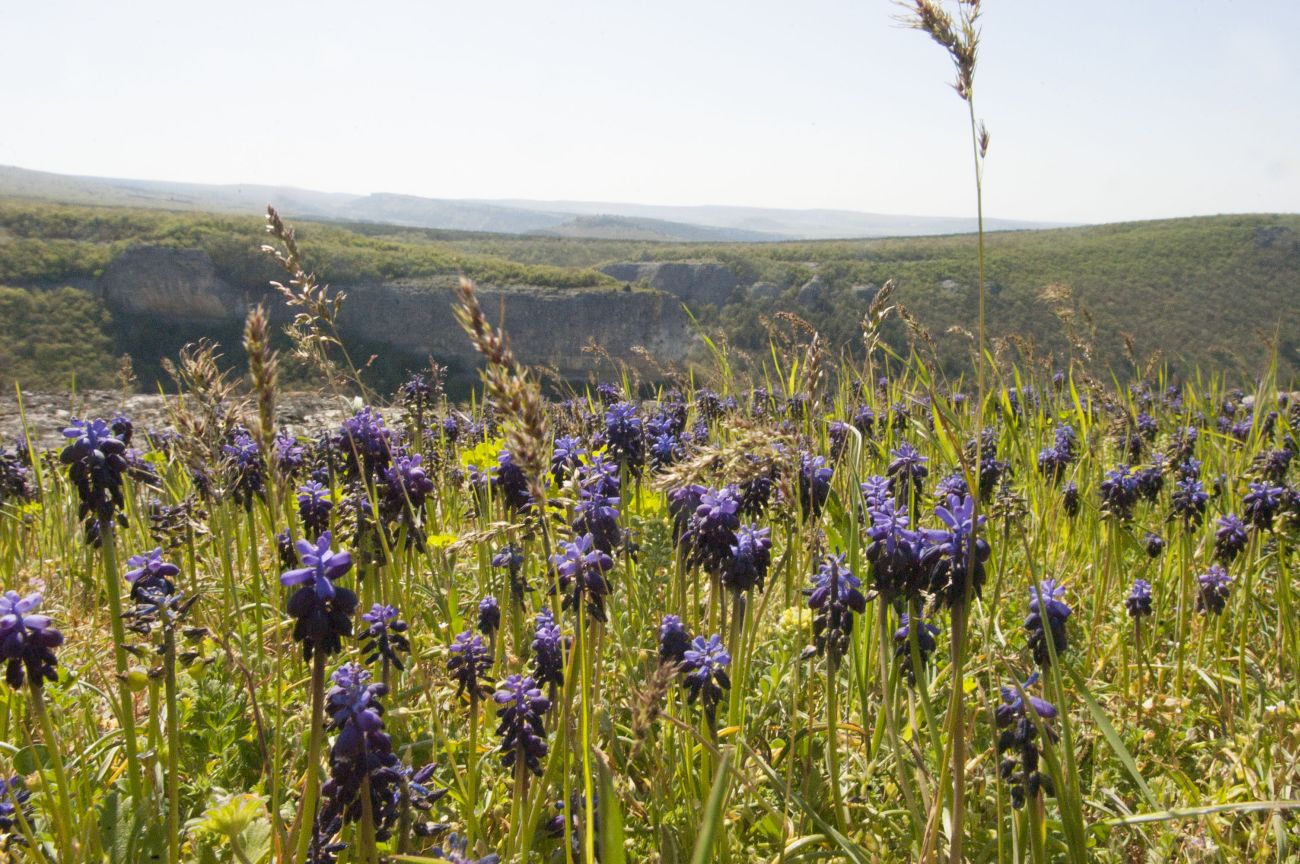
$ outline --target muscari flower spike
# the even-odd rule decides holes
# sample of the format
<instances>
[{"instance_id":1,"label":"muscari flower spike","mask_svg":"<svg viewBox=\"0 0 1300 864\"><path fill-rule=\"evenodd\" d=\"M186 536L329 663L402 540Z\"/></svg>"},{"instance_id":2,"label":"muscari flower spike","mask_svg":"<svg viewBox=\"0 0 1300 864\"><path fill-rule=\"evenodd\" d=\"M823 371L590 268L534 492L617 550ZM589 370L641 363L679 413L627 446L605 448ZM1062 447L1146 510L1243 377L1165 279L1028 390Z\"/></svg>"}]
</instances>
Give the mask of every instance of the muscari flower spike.
<instances>
[{"instance_id":1,"label":"muscari flower spike","mask_svg":"<svg viewBox=\"0 0 1300 864\"><path fill-rule=\"evenodd\" d=\"M854 614L864 613L867 601L860 590L861 582L848 568L843 554L826 556L813 579L813 587L804 591L808 596L808 606L815 614L813 623L814 645L809 651L826 655L832 664L837 664L846 652L854 621Z\"/></svg>"},{"instance_id":2,"label":"muscari flower spike","mask_svg":"<svg viewBox=\"0 0 1300 864\"><path fill-rule=\"evenodd\" d=\"M1246 547L1249 537L1247 526L1239 517L1231 512L1217 518L1217 527L1215 535L1215 558L1224 563L1230 563Z\"/></svg>"},{"instance_id":3,"label":"muscari flower spike","mask_svg":"<svg viewBox=\"0 0 1300 864\"><path fill-rule=\"evenodd\" d=\"M299 515L305 533L310 536L319 536L329 528L329 517L334 505L328 489L319 482L310 481L299 487L297 498Z\"/></svg>"},{"instance_id":4,"label":"muscari flower spike","mask_svg":"<svg viewBox=\"0 0 1300 864\"><path fill-rule=\"evenodd\" d=\"M26 679L35 689L57 680L57 659L53 650L63 644L64 638L61 632L51 626L51 618L38 612L44 597L38 592L23 597L13 591L6 591L0 597L0 662L4 662L6 683L13 689L20 689Z\"/></svg>"},{"instance_id":5,"label":"muscari flower spike","mask_svg":"<svg viewBox=\"0 0 1300 864\"><path fill-rule=\"evenodd\" d=\"M1053 579L1046 579L1030 590L1029 614L1024 623L1035 662L1044 668L1050 664L1052 652L1058 656L1067 649L1066 622L1073 612L1063 601L1065 587Z\"/></svg>"},{"instance_id":6,"label":"muscari flower spike","mask_svg":"<svg viewBox=\"0 0 1300 864\"><path fill-rule=\"evenodd\" d=\"M602 622L606 621L605 601L610 589L604 574L613 568L613 559L596 545L592 534L577 536L572 542L560 542L558 552L551 557L551 562L556 571L559 590L565 593L562 608L578 611L585 609L592 619Z\"/></svg>"},{"instance_id":7,"label":"muscari flower spike","mask_svg":"<svg viewBox=\"0 0 1300 864\"><path fill-rule=\"evenodd\" d=\"M566 640L550 609L544 607L536 616L533 642L531 647L533 652L532 660L534 676L539 684L549 685L553 690L563 686L564 676Z\"/></svg>"},{"instance_id":8,"label":"muscari flower spike","mask_svg":"<svg viewBox=\"0 0 1300 864\"><path fill-rule=\"evenodd\" d=\"M334 581L342 577L352 568L351 553L331 550L332 534L324 531L315 544L300 539L295 545L303 566L281 574L281 584L286 587L299 586L287 603L287 612L296 619L292 638L302 643L305 658L310 659L316 651L331 655L341 650L341 638L352 634L352 617L357 605L357 597L351 590L334 586Z\"/></svg>"},{"instance_id":9,"label":"muscari flower spike","mask_svg":"<svg viewBox=\"0 0 1300 864\"><path fill-rule=\"evenodd\" d=\"M457 696L468 695L472 701L485 697L492 692L489 675L492 665L492 657L484 643L482 636L466 630L456 636L450 649L451 656L448 662L448 672L458 684Z\"/></svg>"},{"instance_id":10,"label":"muscari flower spike","mask_svg":"<svg viewBox=\"0 0 1300 864\"><path fill-rule=\"evenodd\" d=\"M679 616L669 614L664 616L659 628L658 655L661 663L671 663L679 665L684 664L685 654L691 644L691 636Z\"/></svg>"},{"instance_id":11,"label":"muscari flower spike","mask_svg":"<svg viewBox=\"0 0 1300 864\"><path fill-rule=\"evenodd\" d=\"M394 606L375 603L370 610L360 617L367 626L362 636L361 651L366 663L371 664L381 660L385 666L390 664L399 670L404 668L400 655L410 653L410 644L406 632L409 626L399 616L399 612Z\"/></svg>"},{"instance_id":12,"label":"muscari flower spike","mask_svg":"<svg viewBox=\"0 0 1300 864\"><path fill-rule=\"evenodd\" d=\"M697 636L683 655L682 667L685 674L684 682L688 692L688 701L693 703L698 699L709 716L713 715L725 689L729 688L731 684L727 670L731 661L730 654L726 651L718 634L707 637Z\"/></svg>"},{"instance_id":13,"label":"muscari flower spike","mask_svg":"<svg viewBox=\"0 0 1300 864\"><path fill-rule=\"evenodd\" d=\"M800 508L806 518L816 518L829 498L833 473L833 468L827 464L824 456L802 453L800 457L800 465L798 477L798 492Z\"/></svg>"},{"instance_id":14,"label":"muscari flower spike","mask_svg":"<svg viewBox=\"0 0 1300 864\"><path fill-rule=\"evenodd\" d=\"M1152 587L1148 581L1138 578L1134 583L1128 596L1124 602L1129 615L1135 619L1152 615Z\"/></svg>"},{"instance_id":15,"label":"muscari flower spike","mask_svg":"<svg viewBox=\"0 0 1300 864\"><path fill-rule=\"evenodd\" d=\"M493 696L494 701L501 706L498 710L499 723L497 731L502 738L500 749L502 766L508 769L520 764L536 775L542 775L541 759L546 757L549 750L542 718L552 703L542 693L534 679L515 674L506 679Z\"/></svg>"},{"instance_id":16,"label":"muscari flower spike","mask_svg":"<svg viewBox=\"0 0 1300 864\"><path fill-rule=\"evenodd\" d=\"M912 617L907 613L902 613L900 627L894 632L895 658L899 660L910 681L916 681L911 650L912 632ZM940 631L939 627L923 620L917 619L917 627L915 633L918 653L922 668L937 649L936 637Z\"/></svg>"},{"instance_id":17,"label":"muscari flower spike","mask_svg":"<svg viewBox=\"0 0 1300 864\"><path fill-rule=\"evenodd\" d=\"M125 443L116 437L107 423L101 419L82 421L74 420L61 434L70 441L60 453L60 461L68 467L69 479L78 492L79 500L78 518L85 523L86 541L96 545L100 542L103 526L110 526L115 518L122 522L120 511L124 506L123 477L128 468Z\"/></svg>"},{"instance_id":18,"label":"muscari flower spike","mask_svg":"<svg viewBox=\"0 0 1300 864\"><path fill-rule=\"evenodd\" d=\"M724 564L721 579L723 585L733 591L744 592L757 588L762 589L770 564L770 551L771 547L770 530L750 524L742 526L736 533L736 541L731 547L731 554Z\"/></svg>"},{"instance_id":19,"label":"muscari flower spike","mask_svg":"<svg viewBox=\"0 0 1300 864\"><path fill-rule=\"evenodd\" d=\"M1207 572L1198 576L1198 587L1197 608L1201 613L1219 615L1225 610L1232 580L1223 567L1216 565L1212 565Z\"/></svg>"},{"instance_id":20,"label":"muscari flower spike","mask_svg":"<svg viewBox=\"0 0 1300 864\"><path fill-rule=\"evenodd\" d=\"M985 564L991 553L988 543L981 537L976 536L977 527L984 525L985 517L974 518L975 502L969 495L960 501L954 496L948 500L948 506L937 506L934 511L945 528L921 530L923 546L920 556L920 565L927 573L930 583L930 590L948 607L954 607L980 595L985 578Z\"/></svg>"},{"instance_id":21,"label":"muscari flower spike","mask_svg":"<svg viewBox=\"0 0 1300 864\"><path fill-rule=\"evenodd\" d=\"M1038 723L1027 713L1031 709L1043 724L1049 740L1056 741L1056 734L1045 722L1057 717L1057 708L1042 698L1028 694L1027 690L1037 682L1038 676L1036 671L1018 688L1004 686L1000 688L1002 702L995 710L996 726L1002 730L998 743L998 752L1007 754L1000 766L1001 776L1010 786L1013 807L1018 809L1040 792L1050 796L1054 794L1050 777L1039 770ZM1022 689L1026 693L1028 705L1021 693Z\"/></svg>"}]
</instances>

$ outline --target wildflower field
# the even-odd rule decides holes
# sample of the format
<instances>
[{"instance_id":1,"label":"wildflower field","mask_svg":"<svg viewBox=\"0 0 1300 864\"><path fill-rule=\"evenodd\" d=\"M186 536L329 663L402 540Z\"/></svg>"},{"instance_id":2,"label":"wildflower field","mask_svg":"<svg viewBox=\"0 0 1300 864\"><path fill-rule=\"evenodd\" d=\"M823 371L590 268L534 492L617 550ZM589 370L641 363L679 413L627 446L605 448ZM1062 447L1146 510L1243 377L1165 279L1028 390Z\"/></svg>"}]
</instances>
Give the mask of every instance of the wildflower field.
<instances>
[{"instance_id":1,"label":"wildflower field","mask_svg":"<svg viewBox=\"0 0 1300 864\"><path fill-rule=\"evenodd\" d=\"M82 418L63 431L65 447L42 447L35 429L0 462L0 644L8 683L0 700L3 855L23 861L849 861L963 859L978 861L1294 860L1297 848L1297 626L1293 601L1300 505L1293 462L1300 405L1269 376L1242 390L1216 378L1103 385L1082 371L991 370L982 401L969 382L932 381L919 355L832 362L815 343L773 353L760 375L741 375L718 346L715 368L649 390L625 379L545 401L465 288L460 316L488 361L484 399L449 405L434 371L360 407L342 424L291 436L275 425L275 363L256 312L248 325L249 396L219 370L210 345L180 357L170 424L138 429L128 417ZM299 344L332 349L322 329Z\"/></svg>"}]
</instances>

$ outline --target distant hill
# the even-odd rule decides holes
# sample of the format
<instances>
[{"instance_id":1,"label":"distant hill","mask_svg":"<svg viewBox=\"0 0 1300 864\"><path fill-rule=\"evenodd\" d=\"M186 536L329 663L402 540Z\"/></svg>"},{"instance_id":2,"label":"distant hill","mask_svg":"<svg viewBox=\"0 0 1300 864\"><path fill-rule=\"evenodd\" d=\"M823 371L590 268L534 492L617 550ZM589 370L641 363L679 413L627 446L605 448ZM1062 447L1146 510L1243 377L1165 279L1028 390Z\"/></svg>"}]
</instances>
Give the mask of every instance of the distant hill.
<instances>
[{"instance_id":1,"label":"distant hill","mask_svg":"<svg viewBox=\"0 0 1300 864\"><path fill-rule=\"evenodd\" d=\"M752 357L765 357L771 330L790 311L817 328L832 355L861 350L861 317L885 280L897 283L893 301L908 308L918 328L909 332L895 316L884 331L887 342L902 354L912 341L948 375L969 372L977 305L976 241L972 235L754 243L717 240L729 231L642 217L563 216L513 235L484 229L511 209L481 204L477 216L459 223L473 231L308 220L288 209L310 267L349 296L345 335L360 339L354 356L377 355L376 379L387 382L432 357L471 376L464 343L450 318L450 289L462 272L507 304L511 336L524 361L579 375L592 356L581 349L592 339L621 361L637 362L637 344L662 358L690 358L694 332L681 308L687 305L701 325ZM1183 373L1195 367L1248 380L1265 368L1275 351L1281 377L1292 380L1300 370L1300 215L1250 214L990 234L987 245L989 334L995 351L1058 367L1070 357L1087 362L1101 376L1159 355ZM284 305L267 290L268 281L281 276L260 251L263 221L260 217L157 207L79 206L0 197L0 287L0 362L0 387L8 374L62 387L70 364L84 383L92 372L111 378L119 353L131 353L142 383L158 380L158 361L199 335L218 338L236 359L244 310L263 298L282 316ZM426 205L394 196L383 204L389 214ZM152 194L150 186L113 194ZM72 348L103 352L96 360Z\"/></svg>"},{"instance_id":2,"label":"distant hill","mask_svg":"<svg viewBox=\"0 0 1300 864\"><path fill-rule=\"evenodd\" d=\"M401 226L514 234L543 232L552 236L718 242L767 242L784 239L814 239L933 235L970 232L976 228L973 218L924 217L823 209L815 210L718 206L668 206L609 202L439 199L392 193L357 195L261 185L215 185L63 175L0 165L0 196L65 203L260 214L268 203L299 218L390 224ZM991 219L985 225L991 231L1055 227L1053 223ZM608 217L595 220L574 217Z\"/></svg>"}]
</instances>

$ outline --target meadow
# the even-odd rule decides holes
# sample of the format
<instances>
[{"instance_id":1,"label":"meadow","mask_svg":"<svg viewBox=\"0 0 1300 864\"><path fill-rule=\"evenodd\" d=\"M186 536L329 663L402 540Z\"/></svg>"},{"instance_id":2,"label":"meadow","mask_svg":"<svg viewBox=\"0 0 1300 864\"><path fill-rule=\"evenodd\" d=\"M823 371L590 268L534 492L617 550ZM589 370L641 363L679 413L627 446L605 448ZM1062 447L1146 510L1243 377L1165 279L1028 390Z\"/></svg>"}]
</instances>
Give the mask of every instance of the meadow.
<instances>
[{"instance_id":1,"label":"meadow","mask_svg":"<svg viewBox=\"0 0 1300 864\"><path fill-rule=\"evenodd\" d=\"M245 340L252 380L244 387L202 345L175 361L180 392L167 425L136 429L127 417L85 418L67 429L64 449L19 442L2 457L0 646L8 680L0 707L6 782L0 814L8 857L27 861L688 861L913 860L955 855L977 861L1291 860L1297 847L1297 628L1293 599L1300 506L1292 463L1300 406L1268 373L1243 392L1216 376L1177 382L1160 375L1108 388L1077 364L1038 379L995 366L981 402L968 381L934 379L923 355L900 356L874 342L861 363L829 357L806 329L748 374L717 344L714 367L651 389L629 377L545 401L465 288L461 318L489 362L479 398L451 405L433 370L368 403L340 425L290 437L275 425L276 359L255 312ZM343 359L319 318L300 334L299 348ZM878 303L866 334L893 310Z\"/></svg>"}]
</instances>

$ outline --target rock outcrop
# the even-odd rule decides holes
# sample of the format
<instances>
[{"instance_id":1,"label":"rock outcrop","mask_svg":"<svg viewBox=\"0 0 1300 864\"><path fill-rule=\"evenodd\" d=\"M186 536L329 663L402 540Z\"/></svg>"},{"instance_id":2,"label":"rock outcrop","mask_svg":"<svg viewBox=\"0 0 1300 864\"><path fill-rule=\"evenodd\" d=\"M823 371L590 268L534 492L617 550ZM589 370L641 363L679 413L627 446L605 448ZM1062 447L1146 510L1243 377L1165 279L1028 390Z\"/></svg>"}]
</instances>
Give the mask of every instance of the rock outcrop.
<instances>
[{"instance_id":1,"label":"rock outcrop","mask_svg":"<svg viewBox=\"0 0 1300 864\"><path fill-rule=\"evenodd\" d=\"M722 306L730 299L738 284L737 275L728 265L715 263L668 262L649 262L645 263L616 263L601 268L601 272L627 283L643 283L677 297L690 307L706 304Z\"/></svg>"},{"instance_id":2,"label":"rock outcrop","mask_svg":"<svg viewBox=\"0 0 1300 864\"><path fill-rule=\"evenodd\" d=\"M481 307L494 323L504 307L505 322L515 353L523 363L547 366L566 376L581 376L602 361L582 349L592 342L617 359L635 361L634 347L641 346L660 362L685 361L696 338L679 299L660 290L576 289L479 285ZM268 287L241 289L222 281L204 251L144 245L126 251L111 263L98 282L98 290L118 321L149 320L151 324L172 322L193 329L242 323L250 305L270 295ZM480 361L452 313L455 278L434 279L332 286L348 294L339 322L342 335L383 353L398 352L421 364L428 356L456 370L469 370ZM286 323L291 317L289 308L272 294L268 304L274 323Z\"/></svg>"},{"instance_id":3,"label":"rock outcrop","mask_svg":"<svg viewBox=\"0 0 1300 864\"><path fill-rule=\"evenodd\" d=\"M220 279L209 256L203 250L156 246L139 246L128 249L110 263L98 281L97 289L107 305L116 313L147 315L179 321L217 321L243 317L247 304L243 292Z\"/></svg>"}]
</instances>

